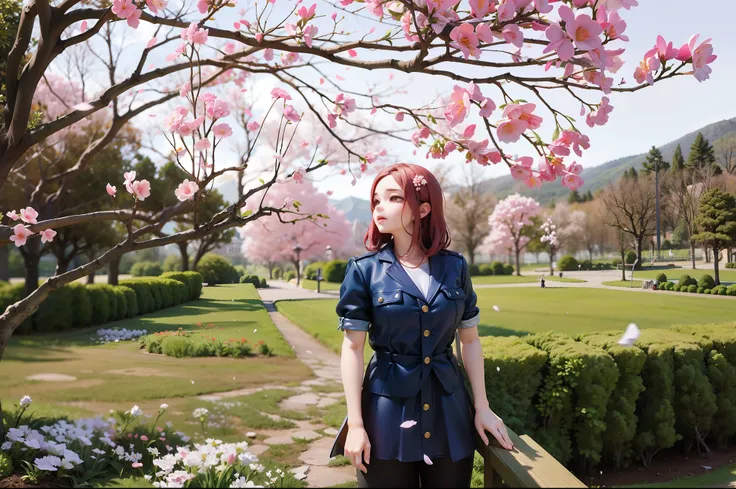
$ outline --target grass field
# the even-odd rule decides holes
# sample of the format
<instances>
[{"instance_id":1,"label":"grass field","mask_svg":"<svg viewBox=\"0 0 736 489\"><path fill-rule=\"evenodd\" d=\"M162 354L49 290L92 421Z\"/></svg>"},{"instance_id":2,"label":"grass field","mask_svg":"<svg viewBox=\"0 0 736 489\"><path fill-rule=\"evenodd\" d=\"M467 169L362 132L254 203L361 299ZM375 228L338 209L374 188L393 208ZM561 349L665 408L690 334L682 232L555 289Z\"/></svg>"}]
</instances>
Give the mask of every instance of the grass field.
<instances>
[{"instance_id":1,"label":"grass field","mask_svg":"<svg viewBox=\"0 0 736 489\"><path fill-rule=\"evenodd\" d=\"M330 283L332 282L321 281L320 286L321 291L335 290L339 290L341 285L340 283ZM300 284L302 288L317 291L317 281L312 280L302 279Z\"/></svg>"},{"instance_id":2,"label":"grass field","mask_svg":"<svg viewBox=\"0 0 736 489\"><path fill-rule=\"evenodd\" d=\"M610 286L614 287L631 288L641 288L642 284L642 280L617 280L613 281L606 281L602 282L602 285Z\"/></svg>"},{"instance_id":3,"label":"grass field","mask_svg":"<svg viewBox=\"0 0 736 489\"><path fill-rule=\"evenodd\" d=\"M542 332L550 330L573 335L584 332L611 330L624 330L629 322L636 322L641 328L666 327L675 324L684 324L718 322L733 320L736 306L733 301L718 301L693 295L657 294L643 294L601 289L567 288L546 289L536 288L477 289L478 302L481 312L480 334L484 336L493 335L502 336ZM277 308L293 322L335 351L339 351L343 335L336 328L335 300L278 301ZM494 311L493 305L498 306L499 312Z\"/></svg>"},{"instance_id":4,"label":"grass field","mask_svg":"<svg viewBox=\"0 0 736 489\"><path fill-rule=\"evenodd\" d=\"M267 358L259 356L243 359L221 358L190 358L180 359L159 355L150 355L139 349L137 341L96 345L90 338L95 336L96 327L68 333L13 337L0 365L0 391L11 399L28 395L42 402L90 401L112 403L194 396L207 393L237 389L258 384L292 382L306 379L311 375L295 357L291 349L270 320L253 286L236 284L205 288L201 299L155 313L104 325L105 328L147 329L149 333L154 331L182 329L224 339L244 337L254 343L261 339L274 348L276 357ZM76 381L64 382L28 381L25 377L43 373L58 373L76 377Z\"/></svg>"}]
</instances>

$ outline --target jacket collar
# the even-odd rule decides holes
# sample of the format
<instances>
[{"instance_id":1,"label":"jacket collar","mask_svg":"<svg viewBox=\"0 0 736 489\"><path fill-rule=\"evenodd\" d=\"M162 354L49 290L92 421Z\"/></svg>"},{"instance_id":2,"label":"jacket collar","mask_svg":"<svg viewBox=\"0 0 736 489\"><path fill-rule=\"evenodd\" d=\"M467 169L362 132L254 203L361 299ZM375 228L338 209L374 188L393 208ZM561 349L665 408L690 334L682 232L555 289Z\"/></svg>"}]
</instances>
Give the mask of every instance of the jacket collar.
<instances>
[{"instance_id":1,"label":"jacket collar","mask_svg":"<svg viewBox=\"0 0 736 489\"><path fill-rule=\"evenodd\" d=\"M446 273L446 265L443 254L439 253L429 258L430 272L430 281L428 295L426 298L408 275L396 257L394 250L394 241L392 240L380 250L378 254L378 260L385 262L390 263L386 271L387 275L399 284L404 291L431 304L439 291L443 279Z\"/></svg>"}]
</instances>

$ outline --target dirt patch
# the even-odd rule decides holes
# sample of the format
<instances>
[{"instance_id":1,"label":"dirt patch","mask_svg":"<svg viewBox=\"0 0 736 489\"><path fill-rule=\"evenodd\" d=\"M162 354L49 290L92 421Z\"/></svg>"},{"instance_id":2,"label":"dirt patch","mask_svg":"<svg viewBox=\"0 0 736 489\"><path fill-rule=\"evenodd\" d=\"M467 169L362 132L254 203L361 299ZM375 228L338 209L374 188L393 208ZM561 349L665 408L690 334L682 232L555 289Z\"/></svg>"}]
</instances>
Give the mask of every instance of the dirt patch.
<instances>
[{"instance_id":1,"label":"dirt patch","mask_svg":"<svg viewBox=\"0 0 736 489\"><path fill-rule=\"evenodd\" d=\"M132 376L147 377L151 376L164 377L176 377L173 373L168 372L164 372L154 368L138 367L132 367L134 368L118 369L105 371L102 373L110 374Z\"/></svg>"},{"instance_id":2,"label":"dirt patch","mask_svg":"<svg viewBox=\"0 0 736 489\"><path fill-rule=\"evenodd\" d=\"M26 380L36 381L59 382L70 382L78 380L76 377L64 374L54 373L39 373L26 377Z\"/></svg>"},{"instance_id":3,"label":"dirt patch","mask_svg":"<svg viewBox=\"0 0 736 489\"><path fill-rule=\"evenodd\" d=\"M41 480L39 485L30 484L22 480L20 475L14 474L10 476L0 480L0 488L32 488L51 487L55 488L62 487L68 487L59 484L52 476Z\"/></svg>"},{"instance_id":4,"label":"dirt patch","mask_svg":"<svg viewBox=\"0 0 736 489\"><path fill-rule=\"evenodd\" d=\"M660 452L648 467L633 466L620 471L603 469L602 474L598 471L594 476L578 476L580 480L588 486L607 487L633 485L648 483L661 483L687 477L703 475L733 462L736 458L736 450L713 450L711 459L705 455L699 456L695 453L688 456L683 455L681 450L671 450ZM703 466L708 466L712 469L704 469Z\"/></svg>"}]
</instances>

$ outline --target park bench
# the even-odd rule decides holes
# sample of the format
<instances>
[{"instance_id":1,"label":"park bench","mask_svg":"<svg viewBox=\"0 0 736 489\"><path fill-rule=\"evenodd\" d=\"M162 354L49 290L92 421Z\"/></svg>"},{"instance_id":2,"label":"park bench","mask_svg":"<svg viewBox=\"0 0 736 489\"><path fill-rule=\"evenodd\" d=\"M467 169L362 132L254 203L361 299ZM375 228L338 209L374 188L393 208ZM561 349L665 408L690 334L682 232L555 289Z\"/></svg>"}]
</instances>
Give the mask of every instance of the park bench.
<instances>
[{"instance_id":1,"label":"park bench","mask_svg":"<svg viewBox=\"0 0 736 489\"><path fill-rule=\"evenodd\" d=\"M477 449L484 459L484 487L491 488L504 486L521 488L534 487L553 487L580 488L587 487L552 456L530 437L526 435L519 436L507 427L508 435L515 448L511 451L502 448L495 439L489 435L490 446L484 446L480 441Z\"/></svg>"}]
</instances>

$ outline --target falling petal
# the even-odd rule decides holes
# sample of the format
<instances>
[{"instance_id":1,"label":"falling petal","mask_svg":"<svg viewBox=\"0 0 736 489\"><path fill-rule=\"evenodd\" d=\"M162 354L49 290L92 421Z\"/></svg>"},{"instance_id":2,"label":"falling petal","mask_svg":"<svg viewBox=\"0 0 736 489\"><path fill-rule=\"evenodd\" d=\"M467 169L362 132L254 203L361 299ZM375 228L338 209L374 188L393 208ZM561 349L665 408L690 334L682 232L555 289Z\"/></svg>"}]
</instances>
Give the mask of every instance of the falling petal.
<instances>
[{"instance_id":1,"label":"falling petal","mask_svg":"<svg viewBox=\"0 0 736 489\"><path fill-rule=\"evenodd\" d=\"M494 305L493 308L496 312L499 312L500 310L500 308L496 305Z\"/></svg>"},{"instance_id":2,"label":"falling petal","mask_svg":"<svg viewBox=\"0 0 736 489\"><path fill-rule=\"evenodd\" d=\"M150 39L147 44L147 48L149 49L155 45L157 41L157 39L158 38L154 37Z\"/></svg>"},{"instance_id":3,"label":"falling petal","mask_svg":"<svg viewBox=\"0 0 736 489\"><path fill-rule=\"evenodd\" d=\"M416 421L412 420L407 420L409 421L405 421L399 426L402 428L410 428L416 425L417 423Z\"/></svg>"},{"instance_id":4,"label":"falling petal","mask_svg":"<svg viewBox=\"0 0 736 489\"><path fill-rule=\"evenodd\" d=\"M94 108L90 103L83 102L76 105L72 107L73 110L82 111L90 110Z\"/></svg>"},{"instance_id":5,"label":"falling petal","mask_svg":"<svg viewBox=\"0 0 736 489\"><path fill-rule=\"evenodd\" d=\"M311 355L312 354L311 350L306 350L306 353Z\"/></svg>"},{"instance_id":6,"label":"falling petal","mask_svg":"<svg viewBox=\"0 0 736 489\"><path fill-rule=\"evenodd\" d=\"M254 333L258 332L257 331L257 328L253 330Z\"/></svg>"},{"instance_id":7,"label":"falling petal","mask_svg":"<svg viewBox=\"0 0 736 489\"><path fill-rule=\"evenodd\" d=\"M191 384L194 384L195 383L194 380L191 380Z\"/></svg>"},{"instance_id":8,"label":"falling petal","mask_svg":"<svg viewBox=\"0 0 736 489\"><path fill-rule=\"evenodd\" d=\"M624 346L632 346L638 338L640 333L638 326L634 323L628 325L626 330L621 338L617 343Z\"/></svg>"},{"instance_id":9,"label":"falling petal","mask_svg":"<svg viewBox=\"0 0 736 489\"><path fill-rule=\"evenodd\" d=\"M88 24L86 20L82 22L80 28L80 32L84 33L87 29L88 28Z\"/></svg>"},{"instance_id":10,"label":"falling petal","mask_svg":"<svg viewBox=\"0 0 736 489\"><path fill-rule=\"evenodd\" d=\"M500 368L498 365L496 369L497 369L497 372L500 372Z\"/></svg>"},{"instance_id":11,"label":"falling petal","mask_svg":"<svg viewBox=\"0 0 736 489\"><path fill-rule=\"evenodd\" d=\"M700 466L706 470L708 470L712 469L712 466L702 465L704 466Z\"/></svg>"},{"instance_id":12,"label":"falling petal","mask_svg":"<svg viewBox=\"0 0 736 489\"><path fill-rule=\"evenodd\" d=\"M424 457L424 462L428 465L433 465L433 463L431 459L425 454L424 453L423 459Z\"/></svg>"}]
</instances>

